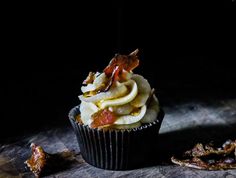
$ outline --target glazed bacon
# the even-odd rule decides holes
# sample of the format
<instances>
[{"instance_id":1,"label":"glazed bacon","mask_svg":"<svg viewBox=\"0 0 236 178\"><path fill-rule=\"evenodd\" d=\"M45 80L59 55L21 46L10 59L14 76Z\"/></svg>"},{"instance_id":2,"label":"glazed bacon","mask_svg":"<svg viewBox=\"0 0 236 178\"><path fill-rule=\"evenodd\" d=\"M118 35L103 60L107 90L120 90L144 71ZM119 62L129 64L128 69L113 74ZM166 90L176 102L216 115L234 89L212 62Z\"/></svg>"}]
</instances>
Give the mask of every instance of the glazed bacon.
<instances>
[{"instance_id":1,"label":"glazed bacon","mask_svg":"<svg viewBox=\"0 0 236 178\"><path fill-rule=\"evenodd\" d=\"M30 144L32 154L29 159L26 160L25 163L35 176L35 177L39 178L40 177L49 175L57 172L62 171L68 167L75 159L75 153L68 150L65 150L61 152L51 154L46 152L42 147L33 143Z\"/></svg>"},{"instance_id":2,"label":"glazed bacon","mask_svg":"<svg viewBox=\"0 0 236 178\"><path fill-rule=\"evenodd\" d=\"M119 76L121 69L120 71L120 66L116 66L113 71L111 77L110 77L104 90L104 91L108 91L114 82L119 80Z\"/></svg>"},{"instance_id":3,"label":"glazed bacon","mask_svg":"<svg viewBox=\"0 0 236 178\"><path fill-rule=\"evenodd\" d=\"M232 169L236 169L236 141L228 140L223 144L222 148L216 148L211 145L196 144L193 149L189 150L184 153L183 158L177 158L173 156L171 159L172 162L181 166L184 166L198 169L209 170L217 170Z\"/></svg>"},{"instance_id":4,"label":"glazed bacon","mask_svg":"<svg viewBox=\"0 0 236 178\"><path fill-rule=\"evenodd\" d=\"M89 72L88 76L87 77L83 82L83 84L89 84L93 83L93 82L95 79L95 73L93 72Z\"/></svg>"},{"instance_id":5,"label":"glazed bacon","mask_svg":"<svg viewBox=\"0 0 236 178\"><path fill-rule=\"evenodd\" d=\"M131 71L139 65L139 60L137 56L138 50L137 48L136 50L131 53L128 55L124 55L116 54L112 59L108 66L104 69L105 74L109 77L111 76L113 72L117 65L118 66L119 66L121 71L123 69L129 72Z\"/></svg>"},{"instance_id":6,"label":"glazed bacon","mask_svg":"<svg viewBox=\"0 0 236 178\"><path fill-rule=\"evenodd\" d=\"M91 124L92 129L93 128L96 128L107 125L112 124L116 121L116 117L115 114L108 109L103 109L97 112L92 115L93 121Z\"/></svg>"},{"instance_id":7,"label":"glazed bacon","mask_svg":"<svg viewBox=\"0 0 236 178\"><path fill-rule=\"evenodd\" d=\"M130 72L134 69L139 65L139 60L137 56L138 50L137 48L136 50L129 54L130 55L125 55L117 54L113 57L109 64L104 70L104 72L109 79L109 80L104 90L104 91L108 91L114 82L119 80L123 70L127 70L125 71Z\"/></svg>"},{"instance_id":8,"label":"glazed bacon","mask_svg":"<svg viewBox=\"0 0 236 178\"><path fill-rule=\"evenodd\" d=\"M122 74L123 70L130 72L134 69L139 65L139 60L137 56L138 50L137 48L136 50L131 53L128 55L124 55L116 54L112 59L109 64L104 70L105 75L107 76L108 80L104 86L104 87L99 90L98 92L104 92L108 91L113 84L117 81L121 81L122 79ZM93 118L93 122L91 123L91 127L93 128L97 128L103 126L113 124L116 120L116 116L114 113L107 109L103 109L95 113L91 116ZM89 75L85 81L83 82L86 84L92 83L94 80L94 73L89 73Z\"/></svg>"},{"instance_id":9,"label":"glazed bacon","mask_svg":"<svg viewBox=\"0 0 236 178\"><path fill-rule=\"evenodd\" d=\"M46 165L47 160L49 157L49 155L45 152L41 146L38 146L33 143L31 145L32 155L25 163L30 169L34 174L36 177L40 177L41 173L45 167Z\"/></svg>"}]
</instances>

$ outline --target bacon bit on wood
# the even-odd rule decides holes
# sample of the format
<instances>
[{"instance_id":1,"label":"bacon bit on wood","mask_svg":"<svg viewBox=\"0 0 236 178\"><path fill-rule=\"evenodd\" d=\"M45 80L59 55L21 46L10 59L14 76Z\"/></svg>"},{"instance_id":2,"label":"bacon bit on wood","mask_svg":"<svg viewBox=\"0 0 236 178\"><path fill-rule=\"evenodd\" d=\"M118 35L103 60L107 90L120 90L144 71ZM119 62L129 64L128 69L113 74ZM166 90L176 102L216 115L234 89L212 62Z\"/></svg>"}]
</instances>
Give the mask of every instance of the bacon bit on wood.
<instances>
[{"instance_id":1,"label":"bacon bit on wood","mask_svg":"<svg viewBox=\"0 0 236 178\"><path fill-rule=\"evenodd\" d=\"M206 145L204 145L200 143L196 144L192 149L187 151L183 154L182 158L171 157L171 161L176 164L183 166L199 169L208 170L219 170L232 169L236 169L236 141L229 140L225 142L221 148L217 148L210 144Z\"/></svg>"},{"instance_id":2,"label":"bacon bit on wood","mask_svg":"<svg viewBox=\"0 0 236 178\"><path fill-rule=\"evenodd\" d=\"M109 77L109 82L108 80L107 86L106 86L104 91L108 91L112 85L115 81L119 80L119 77L123 70L125 70L129 72L136 68L139 64L139 60L137 56L138 50L137 48L136 50L131 53L128 55L123 55L117 54L113 57L108 66L104 69L104 73Z\"/></svg>"},{"instance_id":3,"label":"bacon bit on wood","mask_svg":"<svg viewBox=\"0 0 236 178\"><path fill-rule=\"evenodd\" d=\"M32 142L30 146L31 148L32 154L29 159L26 160L25 163L28 167L34 174L37 178L49 175L60 171L60 172L66 169L70 164L74 163L75 159L75 153L68 150L64 150L64 151L51 154L44 151L44 149L40 146L33 143Z\"/></svg>"},{"instance_id":4,"label":"bacon bit on wood","mask_svg":"<svg viewBox=\"0 0 236 178\"><path fill-rule=\"evenodd\" d=\"M116 66L114 69L112 74L104 90L104 91L108 91L114 82L114 81L118 81L119 79L119 74L121 70L120 71L120 66Z\"/></svg>"},{"instance_id":5,"label":"bacon bit on wood","mask_svg":"<svg viewBox=\"0 0 236 178\"><path fill-rule=\"evenodd\" d=\"M88 84L93 83L93 82L95 79L95 73L93 72L89 72L88 76L87 77L83 82L83 84Z\"/></svg>"},{"instance_id":6,"label":"bacon bit on wood","mask_svg":"<svg viewBox=\"0 0 236 178\"><path fill-rule=\"evenodd\" d=\"M106 108L107 109L103 109L97 112L92 115L93 121L91 124L92 129L93 128L97 128L101 126L112 124L116 121L116 117L115 114L108 109Z\"/></svg>"},{"instance_id":7,"label":"bacon bit on wood","mask_svg":"<svg viewBox=\"0 0 236 178\"><path fill-rule=\"evenodd\" d=\"M33 143L31 144L32 156L25 162L30 169L34 174L36 177L40 177L42 171L45 167L46 166L46 162L49 156L43 149L41 146L38 146Z\"/></svg>"}]
</instances>

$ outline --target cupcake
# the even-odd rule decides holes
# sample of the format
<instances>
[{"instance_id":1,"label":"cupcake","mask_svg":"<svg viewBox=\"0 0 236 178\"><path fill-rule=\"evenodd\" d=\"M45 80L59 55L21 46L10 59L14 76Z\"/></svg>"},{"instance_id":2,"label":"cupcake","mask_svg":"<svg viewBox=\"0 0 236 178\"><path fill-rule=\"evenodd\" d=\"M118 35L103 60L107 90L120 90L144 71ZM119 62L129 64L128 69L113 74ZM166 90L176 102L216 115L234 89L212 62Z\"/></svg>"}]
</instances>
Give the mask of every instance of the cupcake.
<instances>
[{"instance_id":1,"label":"cupcake","mask_svg":"<svg viewBox=\"0 0 236 178\"><path fill-rule=\"evenodd\" d=\"M116 54L102 72L89 72L87 78L83 81L83 85L81 88L82 94L79 96L80 104L71 109L69 113L69 118L75 132L79 145L82 156L86 162L96 167L113 170L124 170L137 168L147 165L157 152L157 144L159 131L164 115L164 113L160 106L157 98L149 83L143 76L133 73L133 71L139 64L138 53L138 49L127 55Z\"/></svg>"}]
</instances>

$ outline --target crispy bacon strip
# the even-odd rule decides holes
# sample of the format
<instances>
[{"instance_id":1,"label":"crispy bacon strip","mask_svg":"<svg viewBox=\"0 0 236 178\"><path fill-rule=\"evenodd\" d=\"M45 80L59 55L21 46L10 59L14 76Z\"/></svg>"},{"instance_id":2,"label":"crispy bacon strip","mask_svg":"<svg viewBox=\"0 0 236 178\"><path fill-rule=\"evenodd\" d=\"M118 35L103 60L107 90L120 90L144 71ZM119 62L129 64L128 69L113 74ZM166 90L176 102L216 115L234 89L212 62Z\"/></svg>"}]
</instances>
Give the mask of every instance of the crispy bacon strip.
<instances>
[{"instance_id":1,"label":"crispy bacon strip","mask_svg":"<svg viewBox=\"0 0 236 178\"><path fill-rule=\"evenodd\" d=\"M38 177L49 175L56 172L61 171L65 169L74 161L75 157L75 153L66 150L64 151L52 154L45 152L43 148L40 146L33 143L32 142L30 146L31 148L32 154L29 159L26 160L25 163L33 173L34 173L35 177L40 178Z\"/></svg>"},{"instance_id":2,"label":"crispy bacon strip","mask_svg":"<svg viewBox=\"0 0 236 178\"><path fill-rule=\"evenodd\" d=\"M114 69L109 81L108 81L107 85L104 90L104 91L108 91L114 82L115 80L116 82L119 78L119 74L121 70L120 71L120 66L116 66Z\"/></svg>"},{"instance_id":3,"label":"crispy bacon strip","mask_svg":"<svg viewBox=\"0 0 236 178\"><path fill-rule=\"evenodd\" d=\"M222 148L217 148L213 147L210 145L196 144L193 149L189 150L184 153L183 158L180 159L173 156L171 159L172 162L181 166L184 166L198 169L209 170L217 170L232 169L236 169L236 140L234 141L228 140L230 141L226 141L223 145Z\"/></svg>"},{"instance_id":4,"label":"crispy bacon strip","mask_svg":"<svg viewBox=\"0 0 236 178\"><path fill-rule=\"evenodd\" d=\"M219 155L226 155L232 153L236 148L236 140L234 144L234 142L229 142L229 141L221 147L223 148L221 149L219 149L215 148L210 145L209 144L204 146L203 144L199 143L195 145L193 149L185 152L185 155L188 156L200 157L212 155L212 154Z\"/></svg>"},{"instance_id":5,"label":"crispy bacon strip","mask_svg":"<svg viewBox=\"0 0 236 178\"><path fill-rule=\"evenodd\" d=\"M41 146L38 146L33 143L32 143L30 147L31 147L32 153L32 157L31 155L30 159L26 160L26 162L25 162L30 169L34 174L37 178L38 177L40 176L43 169L45 168L47 160L49 156L43 149Z\"/></svg>"},{"instance_id":6,"label":"crispy bacon strip","mask_svg":"<svg viewBox=\"0 0 236 178\"><path fill-rule=\"evenodd\" d=\"M108 66L104 69L104 73L109 77L109 82L108 80L107 86L106 86L104 91L105 91L109 90L113 83L119 79L119 77L123 70L125 70L129 72L136 68L139 64L139 60L137 56L138 50L137 48L136 50L129 54L130 55L125 55L117 54L113 57Z\"/></svg>"},{"instance_id":7,"label":"crispy bacon strip","mask_svg":"<svg viewBox=\"0 0 236 178\"><path fill-rule=\"evenodd\" d=\"M131 53L128 55L124 55L116 54L112 59L109 64L104 70L105 74L109 77L112 75L113 71L116 67L116 66L120 66L120 70L124 69L125 70L129 72L131 71L139 65L139 60L137 56L138 50L137 48L136 50Z\"/></svg>"},{"instance_id":8,"label":"crispy bacon strip","mask_svg":"<svg viewBox=\"0 0 236 178\"><path fill-rule=\"evenodd\" d=\"M101 110L97 112L92 115L93 121L91 124L92 129L93 128L97 128L101 126L112 124L116 121L116 117L115 114L108 109L107 108L102 110Z\"/></svg>"}]
</instances>

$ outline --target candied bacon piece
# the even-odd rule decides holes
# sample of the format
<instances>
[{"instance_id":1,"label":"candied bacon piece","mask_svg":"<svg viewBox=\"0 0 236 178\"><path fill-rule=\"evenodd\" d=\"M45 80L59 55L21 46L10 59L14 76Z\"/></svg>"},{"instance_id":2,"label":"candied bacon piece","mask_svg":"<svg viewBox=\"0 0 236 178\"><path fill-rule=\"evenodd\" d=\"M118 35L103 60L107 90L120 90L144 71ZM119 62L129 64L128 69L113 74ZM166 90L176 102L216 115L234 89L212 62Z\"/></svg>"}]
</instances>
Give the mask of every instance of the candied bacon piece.
<instances>
[{"instance_id":1,"label":"candied bacon piece","mask_svg":"<svg viewBox=\"0 0 236 178\"><path fill-rule=\"evenodd\" d=\"M88 76L87 77L83 82L83 84L89 84L93 83L93 82L95 79L95 73L93 72L89 72Z\"/></svg>"},{"instance_id":2,"label":"candied bacon piece","mask_svg":"<svg viewBox=\"0 0 236 178\"><path fill-rule=\"evenodd\" d=\"M75 153L68 150L64 150L64 151L52 154L45 152L43 148L40 146L33 143L32 142L30 146L31 148L32 154L30 158L25 161L25 163L33 173L34 173L35 177L40 178L38 177L49 175L56 172L61 171L68 168L75 160Z\"/></svg>"},{"instance_id":3,"label":"candied bacon piece","mask_svg":"<svg viewBox=\"0 0 236 178\"><path fill-rule=\"evenodd\" d=\"M212 155L212 154L219 155L226 155L230 153L236 149L236 141L235 143L227 141L228 142L225 142L229 144L224 144L222 147L222 149L218 149L213 147L209 144L204 146L204 145L199 143L195 145L193 149L185 152L185 155L188 156L200 157Z\"/></svg>"},{"instance_id":4,"label":"candied bacon piece","mask_svg":"<svg viewBox=\"0 0 236 178\"><path fill-rule=\"evenodd\" d=\"M119 77L123 70L125 70L129 72L136 68L139 64L139 60L137 56L138 50L137 48L136 50L129 54L130 55L125 55L117 54L113 57L108 66L104 69L104 73L109 77L109 81L108 81L106 86L104 90L104 91L108 91L112 85L115 81L119 80Z\"/></svg>"},{"instance_id":5,"label":"candied bacon piece","mask_svg":"<svg viewBox=\"0 0 236 178\"><path fill-rule=\"evenodd\" d=\"M184 166L197 169L203 169L203 170L208 168L210 166L206 165L208 164L206 163L199 158L195 157L194 157L191 159L180 160L174 157L172 157L171 160L172 162L181 166Z\"/></svg>"},{"instance_id":6,"label":"candied bacon piece","mask_svg":"<svg viewBox=\"0 0 236 178\"><path fill-rule=\"evenodd\" d=\"M180 159L173 156L171 159L172 162L179 165L198 169L211 170L217 170L232 169L236 169L236 140L234 141L228 140L223 144L222 148L216 148L210 145L210 144L206 145L200 144L199 143L195 145L193 149L189 150L184 153L183 158Z\"/></svg>"},{"instance_id":7,"label":"candied bacon piece","mask_svg":"<svg viewBox=\"0 0 236 178\"><path fill-rule=\"evenodd\" d=\"M38 146L33 143L30 145L32 152L32 156L25 162L30 169L34 174L37 178L38 177L40 176L42 171L45 167L46 166L46 162L49 156L43 149L41 146Z\"/></svg>"},{"instance_id":8,"label":"candied bacon piece","mask_svg":"<svg viewBox=\"0 0 236 178\"><path fill-rule=\"evenodd\" d=\"M116 66L120 66L119 69L121 72L123 69L129 72L131 71L139 65L139 60L137 56L138 50L137 48L136 50L131 53L128 55L124 55L116 54L112 59L109 64L104 70L105 74L109 77L111 76L113 72L116 67Z\"/></svg>"},{"instance_id":9,"label":"candied bacon piece","mask_svg":"<svg viewBox=\"0 0 236 178\"><path fill-rule=\"evenodd\" d=\"M105 84L98 92L104 92L109 90L113 83L115 83L115 81L118 81L121 77L122 79L122 71L125 70L128 72L130 72L134 69L139 65L139 60L137 56L138 50L137 48L136 50L129 54L130 55L125 55L117 54L113 57L109 64L104 70L104 72L109 79L108 80ZM95 73L93 72L89 72L89 74L85 80L84 79L83 84L92 84L95 79Z\"/></svg>"},{"instance_id":10,"label":"candied bacon piece","mask_svg":"<svg viewBox=\"0 0 236 178\"><path fill-rule=\"evenodd\" d=\"M108 91L114 82L115 80L116 82L119 78L120 69L119 68L121 67L117 66L116 65L115 69L114 69L109 81L107 84L107 85L104 90L104 91Z\"/></svg>"},{"instance_id":11,"label":"candied bacon piece","mask_svg":"<svg viewBox=\"0 0 236 178\"><path fill-rule=\"evenodd\" d=\"M115 114L108 109L106 108L107 109L103 109L97 112L92 115L93 121L91 124L92 129L93 128L97 128L101 126L112 124L116 121L116 117Z\"/></svg>"}]
</instances>

